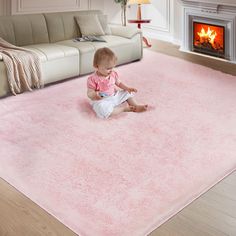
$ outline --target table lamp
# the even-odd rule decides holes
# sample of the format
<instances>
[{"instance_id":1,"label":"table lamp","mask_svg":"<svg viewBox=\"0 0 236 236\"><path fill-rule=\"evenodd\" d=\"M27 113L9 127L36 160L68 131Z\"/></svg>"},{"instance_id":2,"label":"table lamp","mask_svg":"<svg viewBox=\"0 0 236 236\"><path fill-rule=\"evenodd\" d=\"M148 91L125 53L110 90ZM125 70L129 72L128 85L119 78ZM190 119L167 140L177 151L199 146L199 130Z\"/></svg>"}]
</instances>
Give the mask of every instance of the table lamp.
<instances>
[{"instance_id":1,"label":"table lamp","mask_svg":"<svg viewBox=\"0 0 236 236\"><path fill-rule=\"evenodd\" d=\"M138 6L137 13L137 20L141 20L142 19L141 14L141 4L149 4L151 3L150 0L129 0L128 4L130 5L135 4L139 5Z\"/></svg>"}]
</instances>

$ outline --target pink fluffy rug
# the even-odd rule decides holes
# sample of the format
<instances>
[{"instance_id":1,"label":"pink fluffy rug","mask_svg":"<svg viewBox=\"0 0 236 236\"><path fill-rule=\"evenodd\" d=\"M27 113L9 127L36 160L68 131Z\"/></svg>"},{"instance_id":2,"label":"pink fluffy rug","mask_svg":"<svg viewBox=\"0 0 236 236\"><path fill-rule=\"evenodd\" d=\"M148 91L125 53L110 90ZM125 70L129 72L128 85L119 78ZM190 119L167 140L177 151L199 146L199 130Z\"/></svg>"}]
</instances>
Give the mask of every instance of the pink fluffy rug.
<instances>
[{"instance_id":1,"label":"pink fluffy rug","mask_svg":"<svg viewBox=\"0 0 236 236\"><path fill-rule=\"evenodd\" d=\"M144 60L116 68L122 80L138 89L137 100L151 105L147 113L127 113L105 120L96 118L88 103L86 96L86 76L49 87L42 90L6 98L0 101L0 176L81 236L145 236L227 175L236 169L236 77L235 77L175 58L145 50Z\"/></svg>"}]
</instances>

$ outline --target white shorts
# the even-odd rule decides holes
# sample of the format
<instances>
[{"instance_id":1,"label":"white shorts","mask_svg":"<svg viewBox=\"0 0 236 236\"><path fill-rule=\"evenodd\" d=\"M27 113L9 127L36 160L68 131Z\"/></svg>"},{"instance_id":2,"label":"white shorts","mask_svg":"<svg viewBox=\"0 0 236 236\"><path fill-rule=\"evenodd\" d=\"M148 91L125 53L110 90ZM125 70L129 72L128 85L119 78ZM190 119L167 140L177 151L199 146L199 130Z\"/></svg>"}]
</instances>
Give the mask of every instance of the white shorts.
<instances>
[{"instance_id":1,"label":"white shorts","mask_svg":"<svg viewBox=\"0 0 236 236\"><path fill-rule=\"evenodd\" d=\"M100 100L92 101L91 102L92 107L95 112L99 118L108 118L111 114L113 112L114 108L115 107L121 104L127 100L129 98L134 96L134 94L123 90L118 90L114 95L107 97L104 98Z\"/></svg>"}]
</instances>

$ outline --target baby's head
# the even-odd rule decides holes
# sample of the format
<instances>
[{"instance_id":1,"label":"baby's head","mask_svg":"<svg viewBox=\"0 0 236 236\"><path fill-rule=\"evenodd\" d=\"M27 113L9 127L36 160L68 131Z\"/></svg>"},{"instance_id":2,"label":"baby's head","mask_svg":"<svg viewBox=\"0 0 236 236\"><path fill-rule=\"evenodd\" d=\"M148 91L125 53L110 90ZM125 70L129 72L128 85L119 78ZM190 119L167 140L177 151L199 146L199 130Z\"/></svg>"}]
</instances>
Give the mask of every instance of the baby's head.
<instances>
[{"instance_id":1,"label":"baby's head","mask_svg":"<svg viewBox=\"0 0 236 236\"><path fill-rule=\"evenodd\" d=\"M104 76L108 76L112 71L113 68L115 67L117 59L113 51L106 47L102 48L101 48L96 51L94 56L93 65L100 74Z\"/></svg>"}]
</instances>

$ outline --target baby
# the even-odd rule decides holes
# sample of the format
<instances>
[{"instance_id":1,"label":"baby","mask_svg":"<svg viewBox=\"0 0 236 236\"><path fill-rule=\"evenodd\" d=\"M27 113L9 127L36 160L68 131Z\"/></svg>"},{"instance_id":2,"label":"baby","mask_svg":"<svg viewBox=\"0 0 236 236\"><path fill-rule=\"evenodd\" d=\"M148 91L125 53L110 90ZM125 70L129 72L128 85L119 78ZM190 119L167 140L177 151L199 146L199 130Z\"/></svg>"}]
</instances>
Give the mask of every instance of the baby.
<instances>
[{"instance_id":1,"label":"baby","mask_svg":"<svg viewBox=\"0 0 236 236\"><path fill-rule=\"evenodd\" d=\"M118 75L113 69L115 67L117 59L114 53L110 49L105 47L97 50L94 56L93 64L95 71L92 75L88 77L87 86L88 89L87 92L88 97L91 99L91 104L98 117L103 118L107 118L111 116L116 115L123 112L142 112L147 110L148 105L140 105L135 101L133 97L137 90L137 89L128 86L123 83L119 80ZM128 106L120 106L125 100L128 104ZM120 88L122 90L117 90L116 87Z\"/></svg>"}]
</instances>

